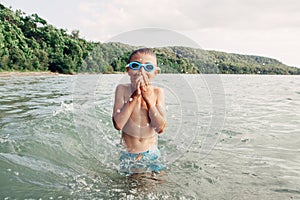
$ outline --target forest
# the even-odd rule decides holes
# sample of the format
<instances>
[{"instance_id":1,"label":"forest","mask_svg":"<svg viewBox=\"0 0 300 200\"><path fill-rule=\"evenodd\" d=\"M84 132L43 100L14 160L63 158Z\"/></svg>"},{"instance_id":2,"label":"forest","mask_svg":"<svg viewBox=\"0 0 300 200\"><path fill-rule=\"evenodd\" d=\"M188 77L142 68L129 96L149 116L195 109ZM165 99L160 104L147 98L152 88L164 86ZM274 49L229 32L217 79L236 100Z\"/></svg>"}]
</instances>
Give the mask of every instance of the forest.
<instances>
[{"instance_id":1,"label":"forest","mask_svg":"<svg viewBox=\"0 0 300 200\"><path fill-rule=\"evenodd\" d=\"M138 47L120 43L105 43L88 41L80 37L80 30L74 30L70 32L64 29L58 28L50 24L36 14L28 15L20 10L15 11L0 4L0 72L7 71L49 71L67 74L86 73L114 73L125 72L125 67L129 56L132 51ZM300 68L288 66L275 59L261 56L236 54L207 50L185 47L174 46L172 47L153 48L158 60L158 64L162 73L211 73L234 74L273 74L296 75L300 75Z\"/></svg>"}]
</instances>

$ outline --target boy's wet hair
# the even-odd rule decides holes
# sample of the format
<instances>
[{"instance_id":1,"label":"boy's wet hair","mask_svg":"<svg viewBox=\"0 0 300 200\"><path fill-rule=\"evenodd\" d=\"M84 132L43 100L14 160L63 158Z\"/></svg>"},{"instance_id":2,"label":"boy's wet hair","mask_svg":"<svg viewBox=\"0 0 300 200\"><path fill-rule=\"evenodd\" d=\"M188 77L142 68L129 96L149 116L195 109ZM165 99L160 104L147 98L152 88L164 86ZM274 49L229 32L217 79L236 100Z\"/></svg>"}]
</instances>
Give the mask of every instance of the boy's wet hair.
<instances>
[{"instance_id":1,"label":"boy's wet hair","mask_svg":"<svg viewBox=\"0 0 300 200\"><path fill-rule=\"evenodd\" d=\"M139 49L138 49L132 52L131 55L130 55L128 60L127 63L129 63L133 56L139 53L142 54L150 55L156 57L156 55L153 51L152 49L148 48L141 48Z\"/></svg>"}]
</instances>

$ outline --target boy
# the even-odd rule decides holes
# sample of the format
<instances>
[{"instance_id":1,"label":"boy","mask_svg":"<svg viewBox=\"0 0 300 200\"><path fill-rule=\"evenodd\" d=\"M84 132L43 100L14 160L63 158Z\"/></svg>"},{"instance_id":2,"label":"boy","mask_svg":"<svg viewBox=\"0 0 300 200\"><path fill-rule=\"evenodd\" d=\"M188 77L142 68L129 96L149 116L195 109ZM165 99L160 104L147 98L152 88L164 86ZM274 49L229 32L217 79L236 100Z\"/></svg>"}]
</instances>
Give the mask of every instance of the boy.
<instances>
[{"instance_id":1,"label":"boy","mask_svg":"<svg viewBox=\"0 0 300 200\"><path fill-rule=\"evenodd\" d=\"M115 99L113 111L113 119L114 127L118 130L122 130L122 143L127 151L122 152L120 158L120 171L129 174L149 172L155 172L159 173L163 166L158 162L159 152L157 148L157 133L163 133L166 124L165 115L165 103L163 89L151 85L151 80L158 74L158 70L156 56L151 49L143 48L134 51L130 56L126 70L130 78L131 83L127 84L121 84L117 86L115 94Z\"/></svg>"}]
</instances>

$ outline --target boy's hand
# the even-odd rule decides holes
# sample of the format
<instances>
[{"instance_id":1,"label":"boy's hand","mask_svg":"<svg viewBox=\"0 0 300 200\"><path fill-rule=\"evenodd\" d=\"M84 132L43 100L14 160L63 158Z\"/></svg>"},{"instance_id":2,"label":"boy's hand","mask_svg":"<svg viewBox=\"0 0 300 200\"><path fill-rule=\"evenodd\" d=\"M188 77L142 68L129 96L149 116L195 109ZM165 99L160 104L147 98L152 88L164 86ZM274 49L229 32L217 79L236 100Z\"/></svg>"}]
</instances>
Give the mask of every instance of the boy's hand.
<instances>
[{"instance_id":1,"label":"boy's hand","mask_svg":"<svg viewBox=\"0 0 300 200\"><path fill-rule=\"evenodd\" d=\"M146 72L141 72L141 90L145 92L146 92L149 87L151 87L151 83L148 77L145 73Z\"/></svg>"},{"instance_id":2,"label":"boy's hand","mask_svg":"<svg viewBox=\"0 0 300 200\"><path fill-rule=\"evenodd\" d=\"M141 95L141 91L142 79L141 73L136 73L134 76L134 84L132 90L133 88L133 92L132 97L137 97Z\"/></svg>"},{"instance_id":3,"label":"boy's hand","mask_svg":"<svg viewBox=\"0 0 300 200\"><path fill-rule=\"evenodd\" d=\"M147 104L151 106L151 105L155 105L155 96L153 90L153 86L152 88L151 83L148 78L146 74L144 73L142 73L142 78L140 86L141 90L141 93L143 98L146 102Z\"/></svg>"},{"instance_id":4,"label":"boy's hand","mask_svg":"<svg viewBox=\"0 0 300 200\"><path fill-rule=\"evenodd\" d=\"M153 87L150 85L142 87L141 92L141 94L143 98L146 102L149 108L150 105L151 106L155 105L155 96L153 91ZM147 89L144 88L146 87Z\"/></svg>"}]
</instances>

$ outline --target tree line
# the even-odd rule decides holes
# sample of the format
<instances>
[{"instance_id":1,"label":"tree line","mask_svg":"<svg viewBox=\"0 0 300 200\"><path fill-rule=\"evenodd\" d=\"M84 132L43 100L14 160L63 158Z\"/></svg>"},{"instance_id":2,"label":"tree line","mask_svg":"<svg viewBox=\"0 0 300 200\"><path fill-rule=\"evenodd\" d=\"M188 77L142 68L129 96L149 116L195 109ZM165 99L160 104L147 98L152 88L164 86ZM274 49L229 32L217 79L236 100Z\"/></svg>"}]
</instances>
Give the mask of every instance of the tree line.
<instances>
[{"instance_id":1,"label":"tree line","mask_svg":"<svg viewBox=\"0 0 300 200\"><path fill-rule=\"evenodd\" d=\"M92 42L81 38L77 29L68 34L67 30L57 28L47 22L36 14L27 15L19 9L15 11L0 4L0 71L49 71L70 74L85 72L92 73L109 73L124 72L127 61L130 54L136 47L120 43L108 43ZM215 73L238 74L300 74L300 68L292 67L286 65L275 59L265 57L225 53L226 52L210 51L186 47L165 47L161 48L154 48L160 68L162 73Z\"/></svg>"}]
</instances>

